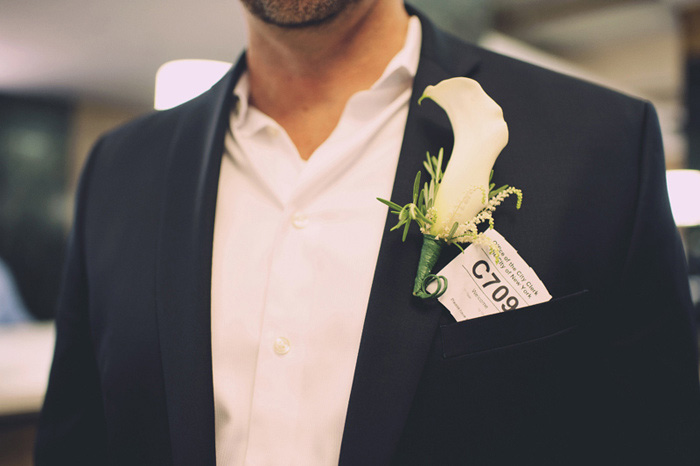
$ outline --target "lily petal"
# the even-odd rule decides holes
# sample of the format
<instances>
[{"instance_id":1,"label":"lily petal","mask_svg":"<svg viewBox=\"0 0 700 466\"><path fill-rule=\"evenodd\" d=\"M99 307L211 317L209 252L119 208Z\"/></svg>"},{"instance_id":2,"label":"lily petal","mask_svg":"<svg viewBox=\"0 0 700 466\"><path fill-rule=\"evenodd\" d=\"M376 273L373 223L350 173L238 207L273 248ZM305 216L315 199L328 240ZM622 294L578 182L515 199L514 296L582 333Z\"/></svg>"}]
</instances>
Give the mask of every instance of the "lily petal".
<instances>
[{"instance_id":1,"label":"lily petal","mask_svg":"<svg viewBox=\"0 0 700 466\"><path fill-rule=\"evenodd\" d=\"M430 230L432 235L446 235L457 221L461 226L472 219L484 206L488 196L489 176L497 157L508 142L508 130L501 107L486 94L477 81L467 78L459 77L445 80L434 86L427 86L419 102L426 98L431 99L445 111L451 123L454 135L454 144L451 156L435 199L436 221Z\"/></svg>"}]
</instances>

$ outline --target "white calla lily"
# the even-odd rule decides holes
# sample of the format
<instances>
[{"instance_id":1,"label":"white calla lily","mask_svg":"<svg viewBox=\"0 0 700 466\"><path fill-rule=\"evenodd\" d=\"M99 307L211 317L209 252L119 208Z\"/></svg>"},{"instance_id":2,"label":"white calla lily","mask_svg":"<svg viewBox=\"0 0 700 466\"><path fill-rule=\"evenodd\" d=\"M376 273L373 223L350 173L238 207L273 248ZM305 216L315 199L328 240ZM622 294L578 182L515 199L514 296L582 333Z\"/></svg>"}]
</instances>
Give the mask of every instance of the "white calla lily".
<instances>
[{"instance_id":1,"label":"white calla lily","mask_svg":"<svg viewBox=\"0 0 700 466\"><path fill-rule=\"evenodd\" d=\"M508 141L508 130L501 107L488 96L477 82L469 78L459 77L445 80L434 86L428 86L419 102L426 98L431 99L445 111L452 126L454 137L454 144L451 156L435 199L435 221L430 230L431 234L444 237L449 233L456 221L460 226L456 234L463 233L462 229L475 215L485 207L488 199L490 173L498 156Z\"/></svg>"},{"instance_id":2,"label":"white calla lily","mask_svg":"<svg viewBox=\"0 0 700 466\"><path fill-rule=\"evenodd\" d=\"M522 191L506 185L496 189L491 182L493 164L508 141L508 128L504 120L501 108L487 95L476 81L466 78L452 78L426 88L419 102L426 98L433 100L447 113L454 135L454 143L450 160L444 173L442 169L443 153L442 148L436 157L428 154L424 165L431 179L421 187L421 172L417 173L414 184L412 202L403 207L389 200L377 199L390 208L392 213L398 215L398 222L393 230L403 227L403 241L407 238L411 223L415 221L423 234L423 243L412 294L424 299L439 297L447 289L447 278L430 273L444 246L471 243L490 248L499 259L491 240L478 229L479 225L488 222L490 229L494 226L493 211L510 195L516 195L518 210L522 201ZM426 288L431 282L437 282L437 289L429 293Z\"/></svg>"}]
</instances>

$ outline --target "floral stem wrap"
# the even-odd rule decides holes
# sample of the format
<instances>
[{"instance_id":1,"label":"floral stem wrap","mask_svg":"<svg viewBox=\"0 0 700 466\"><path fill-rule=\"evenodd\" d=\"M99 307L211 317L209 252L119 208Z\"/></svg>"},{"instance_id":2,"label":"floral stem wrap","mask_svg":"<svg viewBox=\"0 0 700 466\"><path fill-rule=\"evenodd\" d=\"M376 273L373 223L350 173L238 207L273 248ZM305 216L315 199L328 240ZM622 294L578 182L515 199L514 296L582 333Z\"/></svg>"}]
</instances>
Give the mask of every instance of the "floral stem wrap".
<instances>
[{"instance_id":1,"label":"floral stem wrap","mask_svg":"<svg viewBox=\"0 0 700 466\"><path fill-rule=\"evenodd\" d=\"M434 297L438 297L443 294L447 286L447 281L445 277L435 275L430 273L437 261L441 251L445 243L430 235L424 235L422 247L416 276L414 284L413 294L424 299ZM435 280L438 280L438 289L431 293L427 292L426 286Z\"/></svg>"}]
</instances>

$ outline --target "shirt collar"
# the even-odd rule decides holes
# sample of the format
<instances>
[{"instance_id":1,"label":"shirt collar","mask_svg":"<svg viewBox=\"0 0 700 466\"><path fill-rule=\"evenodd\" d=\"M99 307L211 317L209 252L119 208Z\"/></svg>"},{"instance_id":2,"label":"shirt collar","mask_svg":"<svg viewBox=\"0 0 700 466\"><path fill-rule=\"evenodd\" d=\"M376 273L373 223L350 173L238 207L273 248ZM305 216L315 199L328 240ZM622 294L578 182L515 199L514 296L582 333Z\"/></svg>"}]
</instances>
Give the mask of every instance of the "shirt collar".
<instances>
[{"instance_id":1,"label":"shirt collar","mask_svg":"<svg viewBox=\"0 0 700 466\"><path fill-rule=\"evenodd\" d=\"M391 60L378 80L369 89L376 89L391 85L397 82L401 83L414 78L418 68L422 38L421 23L417 16L410 16L406 37L403 47ZM241 75L234 89L235 105L231 114L232 126L239 128L243 127L249 119L250 109L248 98L250 86L248 72L244 71ZM247 132L251 133L265 125L260 122L253 126L257 128L248 128Z\"/></svg>"},{"instance_id":2,"label":"shirt collar","mask_svg":"<svg viewBox=\"0 0 700 466\"><path fill-rule=\"evenodd\" d=\"M397 75L402 80L406 78L413 79L417 71L420 55L421 40L422 38L420 21L417 16L410 16L407 33L402 49L392 58L379 79L372 85L371 89L382 87L393 81Z\"/></svg>"}]
</instances>

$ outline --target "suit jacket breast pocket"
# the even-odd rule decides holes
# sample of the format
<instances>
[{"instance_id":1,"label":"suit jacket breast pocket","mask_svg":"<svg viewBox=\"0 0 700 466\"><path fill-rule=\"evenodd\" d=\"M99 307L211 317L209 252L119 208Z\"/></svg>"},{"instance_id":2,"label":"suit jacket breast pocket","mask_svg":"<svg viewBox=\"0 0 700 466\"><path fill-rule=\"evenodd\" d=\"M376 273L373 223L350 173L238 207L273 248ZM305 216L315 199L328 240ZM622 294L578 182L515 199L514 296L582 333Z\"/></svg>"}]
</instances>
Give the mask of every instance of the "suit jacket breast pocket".
<instances>
[{"instance_id":1,"label":"suit jacket breast pocket","mask_svg":"<svg viewBox=\"0 0 700 466\"><path fill-rule=\"evenodd\" d=\"M440 330L443 347L443 358L449 358L484 352L548 338L567 332L578 326L582 319L591 308L591 294L586 290L536 305L441 326Z\"/></svg>"}]
</instances>

